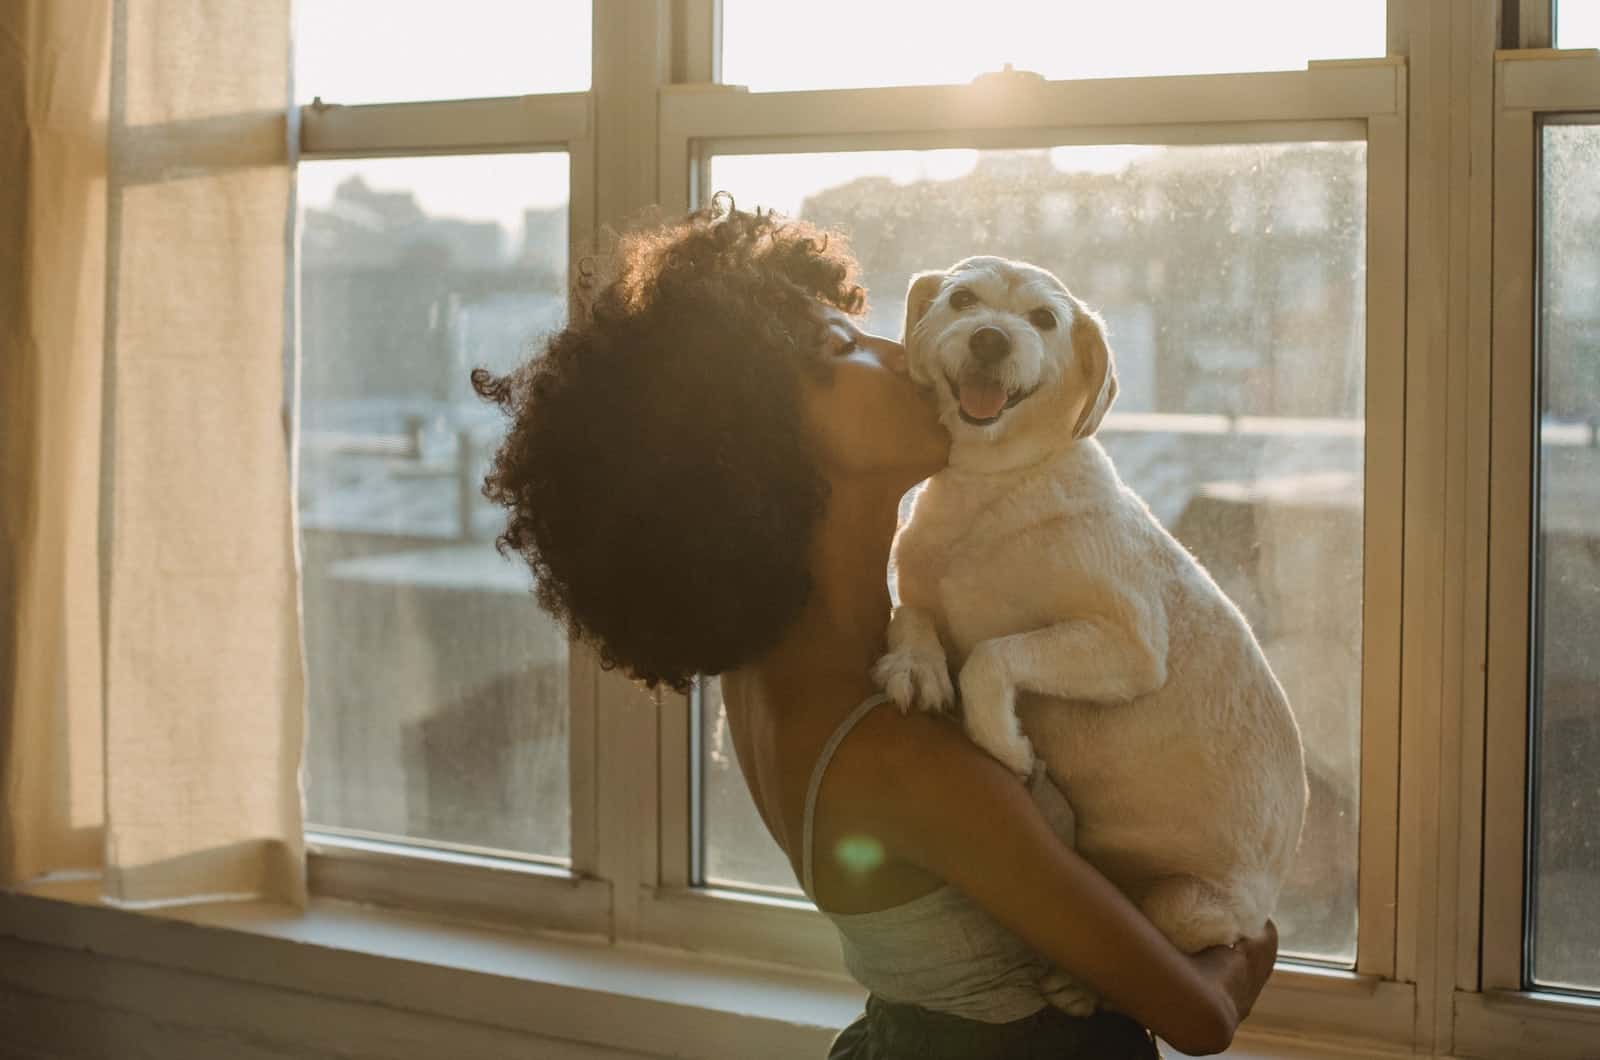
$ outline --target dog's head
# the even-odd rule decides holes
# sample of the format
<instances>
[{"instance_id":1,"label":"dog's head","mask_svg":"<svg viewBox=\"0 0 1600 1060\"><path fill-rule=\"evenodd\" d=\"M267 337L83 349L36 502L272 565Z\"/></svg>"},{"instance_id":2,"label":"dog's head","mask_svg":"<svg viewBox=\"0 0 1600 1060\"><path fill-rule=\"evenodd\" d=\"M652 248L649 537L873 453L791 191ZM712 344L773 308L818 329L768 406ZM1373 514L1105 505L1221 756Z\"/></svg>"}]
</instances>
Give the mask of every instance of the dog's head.
<instances>
[{"instance_id":1,"label":"dog's head","mask_svg":"<svg viewBox=\"0 0 1600 1060\"><path fill-rule=\"evenodd\" d=\"M1076 439L1093 434L1116 396L1116 376L1100 319L1075 298L1051 272L1025 263L987 256L967 258L943 272L923 272L913 279L907 294L904 336L912 379L937 391L941 416L956 442L997 440L1025 434Z\"/></svg>"}]
</instances>

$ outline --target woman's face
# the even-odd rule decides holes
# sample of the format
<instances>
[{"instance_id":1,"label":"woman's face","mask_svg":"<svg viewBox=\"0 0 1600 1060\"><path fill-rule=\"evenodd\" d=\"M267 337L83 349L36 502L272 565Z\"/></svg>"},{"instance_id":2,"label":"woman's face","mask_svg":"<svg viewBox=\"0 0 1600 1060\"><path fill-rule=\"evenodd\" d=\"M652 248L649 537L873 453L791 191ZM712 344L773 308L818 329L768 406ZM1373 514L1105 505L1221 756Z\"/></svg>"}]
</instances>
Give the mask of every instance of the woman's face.
<instances>
[{"instance_id":1,"label":"woman's face","mask_svg":"<svg viewBox=\"0 0 1600 1060\"><path fill-rule=\"evenodd\" d=\"M818 382L802 376L804 407L825 471L834 474L889 474L903 480L906 489L946 466L951 439L938 420L933 396L909 380L905 347L890 338L864 333L849 315L819 302L817 311L826 328L823 354L831 367L831 378Z\"/></svg>"}]
</instances>

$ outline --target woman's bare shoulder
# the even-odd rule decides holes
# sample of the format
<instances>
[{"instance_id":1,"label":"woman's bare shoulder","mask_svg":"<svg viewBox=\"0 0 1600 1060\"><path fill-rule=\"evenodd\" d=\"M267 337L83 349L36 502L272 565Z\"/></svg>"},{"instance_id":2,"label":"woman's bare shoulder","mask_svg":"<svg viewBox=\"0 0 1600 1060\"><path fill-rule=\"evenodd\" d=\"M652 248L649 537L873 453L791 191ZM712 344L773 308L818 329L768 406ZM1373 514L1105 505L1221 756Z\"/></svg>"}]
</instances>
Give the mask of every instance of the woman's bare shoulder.
<instances>
[{"instance_id":1,"label":"woman's bare shoulder","mask_svg":"<svg viewBox=\"0 0 1600 1060\"><path fill-rule=\"evenodd\" d=\"M969 751L979 759L988 757L965 736L958 719L949 714L917 710L903 711L891 701L880 703L855 726L860 738L853 741L858 751L867 749L880 765L910 766L922 762L927 754L965 756Z\"/></svg>"},{"instance_id":2,"label":"woman's bare shoulder","mask_svg":"<svg viewBox=\"0 0 1600 1060\"><path fill-rule=\"evenodd\" d=\"M1001 814L1017 814L1028 820L1023 828L1042 821L1023 781L969 740L954 717L918 711L902 714L893 704L884 704L871 711L839 747L832 766L835 805L848 799L859 822L873 824L907 859L924 864L928 844L956 842L955 836L966 829L949 827L959 818L969 820Z\"/></svg>"}]
</instances>

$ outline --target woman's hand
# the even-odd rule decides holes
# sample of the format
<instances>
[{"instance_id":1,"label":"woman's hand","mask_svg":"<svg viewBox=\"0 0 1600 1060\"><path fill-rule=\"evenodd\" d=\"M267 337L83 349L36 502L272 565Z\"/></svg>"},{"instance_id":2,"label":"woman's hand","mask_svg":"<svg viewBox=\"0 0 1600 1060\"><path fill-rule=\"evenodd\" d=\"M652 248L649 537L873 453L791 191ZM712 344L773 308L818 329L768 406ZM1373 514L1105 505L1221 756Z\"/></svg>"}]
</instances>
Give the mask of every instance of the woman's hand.
<instances>
[{"instance_id":1,"label":"woman's hand","mask_svg":"<svg viewBox=\"0 0 1600 1060\"><path fill-rule=\"evenodd\" d=\"M1273 970L1278 946L1278 932L1274 923L1269 919L1260 935L1240 940L1232 946L1215 946L1193 955L1191 959L1202 973L1217 986L1230 1003L1233 1011L1229 1037L1250 1013L1256 1000Z\"/></svg>"}]
</instances>

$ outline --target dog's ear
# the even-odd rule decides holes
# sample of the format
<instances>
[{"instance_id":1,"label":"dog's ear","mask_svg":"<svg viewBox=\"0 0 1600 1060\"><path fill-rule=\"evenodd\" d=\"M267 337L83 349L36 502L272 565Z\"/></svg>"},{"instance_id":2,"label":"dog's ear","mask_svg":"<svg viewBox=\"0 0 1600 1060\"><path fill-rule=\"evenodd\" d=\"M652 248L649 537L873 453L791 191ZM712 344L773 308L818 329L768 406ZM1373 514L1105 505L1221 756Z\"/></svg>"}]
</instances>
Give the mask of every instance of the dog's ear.
<instances>
[{"instance_id":1,"label":"dog's ear","mask_svg":"<svg viewBox=\"0 0 1600 1060\"><path fill-rule=\"evenodd\" d=\"M1073 438L1080 439L1094 434L1118 393L1118 385L1112 356L1105 338L1104 327L1100 317L1080 304L1074 305L1074 317L1071 335L1074 351L1084 368L1086 378L1085 386L1089 399L1079 416L1073 431Z\"/></svg>"},{"instance_id":2,"label":"dog's ear","mask_svg":"<svg viewBox=\"0 0 1600 1060\"><path fill-rule=\"evenodd\" d=\"M929 271L919 273L913 277L908 288L905 304L905 318L901 337L901 341L909 350L913 330L929 308L947 274L941 271Z\"/></svg>"}]
</instances>

